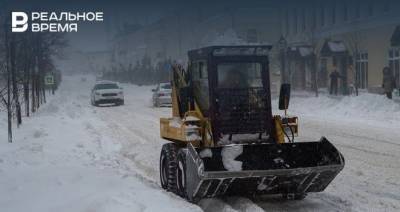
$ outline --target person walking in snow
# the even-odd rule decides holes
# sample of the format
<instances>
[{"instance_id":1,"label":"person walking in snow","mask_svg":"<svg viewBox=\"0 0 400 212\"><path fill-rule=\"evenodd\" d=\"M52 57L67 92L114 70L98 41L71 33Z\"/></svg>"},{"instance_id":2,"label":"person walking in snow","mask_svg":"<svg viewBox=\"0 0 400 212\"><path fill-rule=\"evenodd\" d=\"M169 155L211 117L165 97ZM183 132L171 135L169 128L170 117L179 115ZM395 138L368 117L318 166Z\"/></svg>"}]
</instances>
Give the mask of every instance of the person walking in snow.
<instances>
[{"instance_id":1,"label":"person walking in snow","mask_svg":"<svg viewBox=\"0 0 400 212\"><path fill-rule=\"evenodd\" d=\"M338 82L339 78L341 78L340 74L339 73L336 68L336 66L334 66L334 68L330 75L330 82L331 80L330 87L330 94L333 95L333 94L337 95L338 91Z\"/></svg>"},{"instance_id":2,"label":"person walking in snow","mask_svg":"<svg viewBox=\"0 0 400 212\"><path fill-rule=\"evenodd\" d=\"M392 93L396 86L396 84L395 79L391 70L389 67L384 67L383 72L383 79L382 88L383 88L386 95L389 99L392 99Z\"/></svg>"}]
</instances>

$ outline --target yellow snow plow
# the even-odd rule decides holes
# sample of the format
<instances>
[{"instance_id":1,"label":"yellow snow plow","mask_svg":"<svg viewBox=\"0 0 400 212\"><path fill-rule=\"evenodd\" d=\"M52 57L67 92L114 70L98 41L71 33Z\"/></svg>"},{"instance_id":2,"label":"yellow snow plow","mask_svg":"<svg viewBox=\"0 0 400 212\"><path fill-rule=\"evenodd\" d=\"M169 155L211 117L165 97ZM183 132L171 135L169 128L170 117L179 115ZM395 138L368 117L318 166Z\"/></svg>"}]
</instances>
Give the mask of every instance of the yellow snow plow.
<instances>
[{"instance_id":1,"label":"yellow snow plow","mask_svg":"<svg viewBox=\"0 0 400 212\"><path fill-rule=\"evenodd\" d=\"M160 179L162 187L183 197L194 203L203 198L230 195L259 195L278 194L289 199L303 199L308 192L322 192L344 167L344 157L324 136L319 141L301 142L294 142L294 138L298 133L298 118L286 116L290 94L290 85L282 84L278 108L286 111L284 116L272 115L268 59L269 46L213 46L189 51L189 66L186 70L177 64L172 67L172 118L160 118L160 136L170 142L163 145L160 157Z\"/></svg>"}]
</instances>

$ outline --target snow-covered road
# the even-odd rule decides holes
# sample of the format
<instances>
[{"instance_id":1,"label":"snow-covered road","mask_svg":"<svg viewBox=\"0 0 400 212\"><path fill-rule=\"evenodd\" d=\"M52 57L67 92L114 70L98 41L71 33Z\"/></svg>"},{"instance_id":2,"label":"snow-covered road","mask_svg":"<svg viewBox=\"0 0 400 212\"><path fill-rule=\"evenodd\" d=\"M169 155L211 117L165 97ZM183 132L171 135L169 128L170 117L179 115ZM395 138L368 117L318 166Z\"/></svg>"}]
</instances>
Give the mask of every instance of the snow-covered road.
<instances>
[{"instance_id":1,"label":"snow-covered road","mask_svg":"<svg viewBox=\"0 0 400 212\"><path fill-rule=\"evenodd\" d=\"M15 144L6 144L6 126L3 120L0 124L0 154L0 211L202 211L370 211L400 211L400 129L400 117L390 119L385 126L384 120L371 115L363 119L362 115L355 116L357 121L352 120L351 115L336 116L324 115L312 101L309 103L315 113L307 111L307 101L293 98L291 106L300 118L300 140L317 140L323 135L336 145L343 154L346 160L345 168L327 189L323 193L310 194L304 201L285 201L268 198L249 199L240 197L201 200L199 206L188 203L182 199L160 189L159 185L158 168L159 152L164 141L159 138L159 117L170 115L170 108L153 108L150 101L151 87L125 85L125 105L118 107L92 107L89 103L90 79L86 84L77 77L65 77L59 92L33 117L24 119L24 124L16 132ZM393 111L397 111L396 106L392 106ZM374 123L371 118L379 119Z\"/></svg>"}]
</instances>

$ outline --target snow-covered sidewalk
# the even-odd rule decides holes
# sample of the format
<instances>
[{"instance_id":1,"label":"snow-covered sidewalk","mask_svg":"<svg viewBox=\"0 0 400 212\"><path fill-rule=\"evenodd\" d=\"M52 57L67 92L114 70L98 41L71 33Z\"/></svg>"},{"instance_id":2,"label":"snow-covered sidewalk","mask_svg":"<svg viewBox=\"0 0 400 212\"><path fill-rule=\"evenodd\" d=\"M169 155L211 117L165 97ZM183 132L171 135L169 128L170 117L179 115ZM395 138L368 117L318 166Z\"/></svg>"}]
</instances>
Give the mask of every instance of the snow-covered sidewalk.
<instances>
[{"instance_id":1,"label":"snow-covered sidewalk","mask_svg":"<svg viewBox=\"0 0 400 212\"><path fill-rule=\"evenodd\" d=\"M100 119L97 109L90 106L89 99L90 85L86 85L81 82L79 77L66 77L59 92L31 118L25 118L22 126L18 129L14 129L15 138L12 144L6 142L6 122L2 120L0 124L0 173L0 211L91 211L192 211L201 210L196 206L188 203L175 196L160 189L157 183L148 180L131 168L130 161L120 154L122 145L114 134L108 134L109 130L108 124ZM111 110L114 108L103 108Z\"/></svg>"},{"instance_id":2,"label":"snow-covered sidewalk","mask_svg":"<svg viewBox=\"0 0 400 212\"><path fill-rule=\"evenodd\" d=\"M318 98L308 93L310 95L299 95L299 97L295 94L290 101L289 112L296 114L300 114L303 116L313 117L322 120L330 120L339 122L358 123L367 124L371 126L382 125L386 125L390 127L400 128L400 105L397 101L391 100L382 95L366 93L362 93L358 96L330 96L322 93ZM273 107L277 106L277 100L274 101Z\"/></svg>"}]
</instances>

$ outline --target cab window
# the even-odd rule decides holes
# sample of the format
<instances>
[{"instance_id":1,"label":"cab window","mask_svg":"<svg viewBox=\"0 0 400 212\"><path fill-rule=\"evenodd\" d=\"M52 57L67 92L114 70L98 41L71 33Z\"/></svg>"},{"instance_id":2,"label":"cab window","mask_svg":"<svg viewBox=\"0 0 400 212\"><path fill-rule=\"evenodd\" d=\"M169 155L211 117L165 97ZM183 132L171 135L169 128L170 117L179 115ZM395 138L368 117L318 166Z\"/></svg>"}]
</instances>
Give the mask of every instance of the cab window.
<instances>
[{"instance_id":1,"label":"cab window","mask_svg":"<svg viewBox=\"0 0 400 212\"><path fill-rule=\"evenodd\" d=\"M209 104L209 92L208 77L207 62L205 61L193 61L191 67L192 71L193 87L194 95L197 100L198 101L196 101L202 110L204 111L208 110Z\"/></svg>"}]
</instances>

